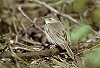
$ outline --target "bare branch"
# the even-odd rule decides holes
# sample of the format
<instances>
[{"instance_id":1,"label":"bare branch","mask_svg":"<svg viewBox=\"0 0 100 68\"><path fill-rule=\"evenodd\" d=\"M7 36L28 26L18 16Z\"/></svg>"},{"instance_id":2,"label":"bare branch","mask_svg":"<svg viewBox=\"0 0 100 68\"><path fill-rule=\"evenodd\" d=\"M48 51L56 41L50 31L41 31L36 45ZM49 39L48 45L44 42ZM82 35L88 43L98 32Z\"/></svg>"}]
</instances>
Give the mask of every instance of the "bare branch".
<instances>
[{"instance_id":1,"label":"bare branch","mask_svg":"<svg viewBox=\"0 0 100 68\"><path fill-rule=\"evenodd\" d=\"M72 21L76 23L78 23L78 21L69 15L67 14L65 14L55 9L44 2L42 2L39 0L32 0L44 6L54 12L67 18Z\"/></svg>"},{"instance_id":2,"label":"bare branch","mask_svg":"<svg viewBox=\"0 0 100 68\"><path fill-rule=\"evenodd\" d=\"M34 24L35 27L43 32L44 32L41 28L36 25L35 23L37 19L35 17L34 20L31 20L23 11L21 7L22 6L18 6L18 9L26 19L27 19L33 24Z\"/></svg>"}]
</instances>

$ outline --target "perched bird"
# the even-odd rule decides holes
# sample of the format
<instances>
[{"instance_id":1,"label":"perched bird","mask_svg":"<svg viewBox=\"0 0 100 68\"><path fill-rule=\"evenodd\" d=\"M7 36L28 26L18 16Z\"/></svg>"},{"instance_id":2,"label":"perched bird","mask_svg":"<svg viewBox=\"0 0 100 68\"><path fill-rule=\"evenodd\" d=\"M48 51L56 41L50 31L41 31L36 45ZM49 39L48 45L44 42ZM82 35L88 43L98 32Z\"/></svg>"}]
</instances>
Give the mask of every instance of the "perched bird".
<instances>
[{"instance_id":1,"label":"perched bird","mask_svg":"<svg viewBox=\"0 0 100 68\"><path fill-rule=\"evenodd\" d=\"M70 57L71 58L74 60L75 56L74 58L74 54L70 48L66 39L67 35L66 31L64 27L64 26L57 17L52 14L50 14L44 17L45 22L44 29L46 31L44 31L47 38L49 42L53 44L58 45L63 49L64 49L68 52L67 53Z\"/></svg>"}]
</instances>

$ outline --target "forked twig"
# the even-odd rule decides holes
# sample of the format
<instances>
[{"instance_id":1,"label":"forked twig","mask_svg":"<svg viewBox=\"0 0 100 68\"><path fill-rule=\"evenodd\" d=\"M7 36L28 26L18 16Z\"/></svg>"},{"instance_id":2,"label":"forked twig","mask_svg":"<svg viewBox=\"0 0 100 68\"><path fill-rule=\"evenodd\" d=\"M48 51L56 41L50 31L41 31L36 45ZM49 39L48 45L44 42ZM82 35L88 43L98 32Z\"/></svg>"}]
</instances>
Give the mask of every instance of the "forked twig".
<instances>
[{"instance_id":1,"label":"forked twig","mask_svg":"<svg viewBox=\"0 0 100 68\"><path fill-rule=\"evenodd\" d=\"M33 19L35 20L31 20L23 11L21 7L22 6L18 6L18 10L22 13L23 16L33 24L34 24L35 27L43 32L44 32L42 29L35 24L36 20L36 18Z\"/></svg>"},{"instance_id":2,"label":"forked twig","mask_svg":"<svg viewBox=\"0 0 100 68\"><path fill-rule=\"evenodd\" d=\"M78 23L78 21L69 15L67 14L65 14L55 9L44 2L42 2L39 0L33 0L33 1L38 3L44 6L54 12L62 16L63 16L76 23Z\"/></svg>"}]
</instances>

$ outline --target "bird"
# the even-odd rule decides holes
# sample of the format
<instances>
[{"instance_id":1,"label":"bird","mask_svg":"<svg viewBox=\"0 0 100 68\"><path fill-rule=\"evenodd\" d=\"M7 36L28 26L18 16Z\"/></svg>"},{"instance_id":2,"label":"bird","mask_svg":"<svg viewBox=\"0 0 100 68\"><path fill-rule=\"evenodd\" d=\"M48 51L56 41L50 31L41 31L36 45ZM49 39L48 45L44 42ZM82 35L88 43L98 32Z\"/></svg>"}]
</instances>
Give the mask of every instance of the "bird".
<instances>
[{"instance_id":1,"label":"bird","mask_svg":"<svg viewBox=\"0 0 100 68\"><path fill-rule=\"evenodd\" d=\"M53 14L49 14L43 18L45 22L44 28L44 32L48 41L49 42L55 45L57 45L61 47L61 48L66 50L68 55L70 55L68 56L74 60L75 58L74 54L69 45L68 46L68 41L66 40L67 34L67 32L64 26L57 16L56 16Z\"/></svg>"}]
</instances>

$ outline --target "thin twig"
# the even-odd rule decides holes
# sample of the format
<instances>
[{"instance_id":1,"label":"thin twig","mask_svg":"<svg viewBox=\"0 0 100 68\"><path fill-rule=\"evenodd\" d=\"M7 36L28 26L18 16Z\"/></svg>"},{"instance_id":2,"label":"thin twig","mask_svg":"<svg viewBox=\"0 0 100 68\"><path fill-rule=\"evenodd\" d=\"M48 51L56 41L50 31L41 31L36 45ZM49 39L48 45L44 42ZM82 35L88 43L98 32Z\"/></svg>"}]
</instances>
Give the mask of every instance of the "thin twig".
<instances>
[{"instance_id":1,"label":"thin twig","mask_svg":"<svg viewBox=\"0 0 100 68\"><path fill-rule=\"evenodd\" d=\"M12 21L16 34L17 34L16 37L16 41L18 41L19 32L18 32L16 23L14 22L16 22L15 19L15 10L12 6L11 4L12 11L13 21L13 23Z\"/></svg>"},{"instance_id":2,"label":"thin twig","mask_svg":"<svg viewBox=\"0 0 100 68\"><path fill-rule=\"evenodd\" d=\"M14 57L14 58L16 62L17 68L21 68L20 67L18 60ZM11 51L13 55L13 52L14 54L13 48L10 44L9 47Z\"/></svg>"},{"instance_id":3,"label":"thin twig","mask_svg":"<svg viewBox=\"0 0 100 68\"><path fill-rule=\"evenodd\" d=\"M13 15L12 13L13 19L13 23L12 21L16 34L19 34L17 28L16 24L15 23L15 17L14 16L15 12L13 8L12 7L12 11Z\"/></svg>"},{"instance_id":4,"label":"thin twig","mask_svg":"<svg viewBox=\"0 0 100 68\"><path fill-rule=\"evenodd\" d=\"M32 51L30 52L35 51L27 48L19 47L18 47L19 46L12 48L14 49L22 49L28 51Z\"/></svg>"},{"instance_id":5,"label":"thin twig","mask_svg":"<svg viewBox=\"0 0 100 68\"><path fill-rule=\"evenodd\" d=\"M16 17L16 18L21 26L25 32L25 38L27 39L28 34L27 36L27 30L24 25L22 21L20 21L20 19Z\"/></svg>"},{"instance_id":6,"label":"thin twig","mask_svg":"<svg viewBox=\"0 0 100 68\"><path fill-rule=\"evenodd\" d=\"M100 36L100 33L98 31L94 36L87 41L86 40L86 44L84 42L84 45L88 44L86 45L90 45L91 42L95 42L93 41L96 40L97 35L98 36ZM100 46L99 42L98 44L94 44L96 45L92 47L91 48L87 49L89 51L99 46ZM80 52L75 55L76 56L85 52L87 50L81 50Z\"/></svg>"},{"instance_id":7,"label":"thin twig","mask_svg":"<svg viewBox=\"0 0 100 68\"><path fill-rule=\"evenodd\" d=\"M21 8L21 6L18 6L18 10L22 13L22 15L26 18L32 23L33 21L25 14Z\"/></svg>"},{"instance_id":8,"label":"thin twig","mask_svg":"<svg viewBox=\"0 0 100 68\"><path fill-rule=\"evenodd\" d=\"M23 11L21 7L22 6L18 6L18 9L26 19L27 19L33 24L34 24L35 27L43 32L44 32L41 28L36 25L35 23L37 19L35 17L34 20L31 20Z\"/></svg>"},{"instance_id":9,"label":"thin twig","mask_svg":"<svg viewBox=\"0 0 100 68\"><path fill-rule=\"evenodd\" d=\"M28 39L22 39L24 38L20 39L25 42L27 42L33 44L41 45L41 43L34 41L32 41Z\"/></svg>"},{"instance_id":10,"label":"thin twig","mask_svg":"<svg viewBox=\"0 0 100 68\"><path fill-rule=\"evenodd\" d=\"M23 53L16 53L19 57L23 58L23 57L37 59L42 58L46 56L47 58L47 56L58 55L59 54L59 50L56 48L50 48L52 49L47 49L39 51L35 51L35 50L31 52ZM13 57L12 56L10 52L6 52L2 54L0 54L0 57L5 56L7 58Z\"/></svg>"},{"instance_id":11,"label":"thin twig","mask_svg":"<svg viewBox=\"0 0 100 68\"><path fill-rule=\"evenodd\" d=\"M67 18L72 21L76 23L78 23L78 21L69 15L67 14L65 14L55 9L44 2L42 2L39 0L33 0L33 1L38 3L44 6L54 12Z\"/></svg>"}]
</instances>

